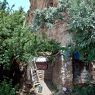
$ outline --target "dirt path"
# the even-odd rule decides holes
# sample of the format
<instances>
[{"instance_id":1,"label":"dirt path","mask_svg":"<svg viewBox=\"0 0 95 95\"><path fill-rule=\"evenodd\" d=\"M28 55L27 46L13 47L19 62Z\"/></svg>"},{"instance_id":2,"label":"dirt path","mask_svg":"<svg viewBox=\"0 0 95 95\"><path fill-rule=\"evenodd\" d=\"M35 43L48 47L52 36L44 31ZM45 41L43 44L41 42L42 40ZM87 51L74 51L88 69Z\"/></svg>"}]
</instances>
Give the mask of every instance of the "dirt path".
<instances>
[{"instance_id":1,"label":"dirt path","mask_svg":"<svg viewBox=\"0 0 95 95\"><path fill-rule=\"evenodd\" d=\"M52 95L52 93L46 84L42 79L40 82L43 88L42 95Z\"/></svg>"}]
</instances>

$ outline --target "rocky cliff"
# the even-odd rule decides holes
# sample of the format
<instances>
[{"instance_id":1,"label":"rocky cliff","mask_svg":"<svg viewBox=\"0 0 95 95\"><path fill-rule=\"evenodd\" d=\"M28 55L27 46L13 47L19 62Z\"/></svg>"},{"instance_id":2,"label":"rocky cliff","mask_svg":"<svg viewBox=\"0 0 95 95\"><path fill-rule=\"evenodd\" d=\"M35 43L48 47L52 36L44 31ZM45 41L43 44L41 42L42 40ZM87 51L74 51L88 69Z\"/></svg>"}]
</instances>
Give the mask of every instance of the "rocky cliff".
<instances>
[{"instance_id":1,"label":"rocky cliff","mask_svg":"<svg viewBox=\"0 0 95 95\"><path fill-rule=\"evenodd\" d=\"M46 32L46 33L48 37L48 38L53 39L54 39L59 42L60 42L62 46L65 46L72 41L71 33L70 35L67 31L67 20L68 18L66 13L64 13L65 20L64 18L63 22L61 19L61 21L57 21L54 26L54 27L51 28L53 29L48 29ZM58 0L30 0L30 8L28 12L28 14L27 21L29 25L31 25L33 17L33 11L38 8L41 9L45 8L46 7L53 6L57 6L58 2ZM61 69L62 65L66 64L64 63L65 64L58 62L56 63L60 63L60 65L58 64L55 65L53 73L53 80L55 84L62 84L65 82L62 83L62 79L60 79L60 81L58 76L62 77L61 76L61 71L62 73ZM72 74L72 65L70 62L70 66L67 66L67 70L69 68L71 68L71 72L69 74L70 77L68 79L71 83L72 81L72 76L71 78ZM57 73L58 75L59 76L56 75Z\"/></svg>"},{"instance_id":2,"label":"rocky cliff","mask_svg":"<svg viewBox=\"0 0 95 95\"><path fill-rule=\"evenodd\" d=\"M62 44L62 45L66 46L66 44L68 44L71 40L71 35L65 30L67 30L66 26L67 28L67 14L63 15L65 16L65 20L61 21L59 21L56 23L55 24L53 28L48 30L47 30L46 34L47 32L48 37L56 40ZM29 25L31 25L33 17L33 11L38 8L38 9L42 9L46 7L53 6L57 6L58 2L58 0L30 0L30 8L28 12L28 14L27 21Z\"/></svg>"}]
</instances>

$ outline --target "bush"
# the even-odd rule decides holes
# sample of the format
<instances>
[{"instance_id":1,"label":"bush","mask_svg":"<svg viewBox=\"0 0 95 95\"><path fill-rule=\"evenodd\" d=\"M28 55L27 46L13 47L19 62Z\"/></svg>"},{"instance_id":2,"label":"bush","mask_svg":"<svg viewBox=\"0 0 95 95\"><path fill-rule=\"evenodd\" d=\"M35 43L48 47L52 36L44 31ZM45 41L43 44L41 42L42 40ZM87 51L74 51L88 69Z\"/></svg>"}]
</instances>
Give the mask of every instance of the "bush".
<instances>
[{"instance_id":1,"label":"bush","mask_svg":"<svg viewBox=\"0 0 95 95\"><path fill-rule=\"evenodd\" d=\"M11 83L6 83L8 82L4 81L0 84L0 95L16 95L16 91L14 87L13 89Z\"/></svg>"},{"instance_id":2,"label":"bush","mask_svg":"<svg viewBox=\"0 0 95 95\"><path fill-rule=\"evenodd\" d=\"M74 95L95 95L95 86L91 84L83 86L81 86L77 85L79 86L74 86L73 91Z\"/></svg>"}]
</instances>

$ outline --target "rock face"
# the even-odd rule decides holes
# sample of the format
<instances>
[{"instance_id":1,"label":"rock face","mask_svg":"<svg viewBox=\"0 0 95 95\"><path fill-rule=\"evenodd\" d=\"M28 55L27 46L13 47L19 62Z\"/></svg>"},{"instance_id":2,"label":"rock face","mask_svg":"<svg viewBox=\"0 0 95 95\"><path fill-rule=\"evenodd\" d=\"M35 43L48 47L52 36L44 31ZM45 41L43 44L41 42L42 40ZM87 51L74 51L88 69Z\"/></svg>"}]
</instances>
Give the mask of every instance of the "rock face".
<instances>
[{"instance_id":1,"label":"rock face","mask_svg":"<svg viewBox=\"0 0 95 95\"><path fill-rule=\"evenodd\" d=\"M71 87L72 83L73 74L72 73L72 65L71 60L67 61L67 62L63 60L62 59L62 55L58 54L60 55L56 56L56 59L55 64L53 68L53 75L52 79L54 84L56 85L58 89L62 89L62 87L66 87L67 88Z\"/></svg>"},{"instance_id":2,"label":"rock face","mask_svg":"<svg viewBox=\"0 0 95 95\"><path fill-rule=\"evenodd\" d=\"M30 10L29 8L28 14L27 21L29 25L32 23L33 13L34 10L37 9L42 9L46 7L53 6L57 6L58 2L58 0L29 0L30 2Z\"/></svg>"},{"instance_id":3,"label":"rock face","mask_svg":"<svg viewBox=\"0 0 95 95\"><path fill-rule=\"evenodd\" d=\"M46 4L45 0L29 0L30 2L30 8L28 12L28 16L27 19L28 25L31 25L33 17L33 11L38 8L41 9L45 8Z\"/></svg>"},{"instance_id":4,"label":"rock face","mask_svg":"<svg viewBox=\"0 0 95 95\"><path fill-rule=\"evenodd\" d=\"M70 35L67 31L67 20L68 18L66 13L62 14L64 15L65 19L60 21L56 21L56 22L53 28L48 30L45 31L47 31L46 34L47 34L49 38L54 39L61 43L63 45L61 46L65 46L70 42L72 42L72 38L71 33ZM30 0L30 8L28 12L27 21L28 25L31 25L33 17L33 11L38 8L38 9L42 9L46 7L49 8L47 7L52 6L56 7L58 4L58 0Z\"/></svg>"},{"instance_id":5,"label":"rock face","mask_svg":"<svg viewBox=\"0 0 95 95\"><path fill-rule=\"evenodd\" d=\"M73 40L71 40L72 38L71 33L70 35L67 31L67 21L68 17L67 19L67 14L64 13L65 19L62 21L57 21L52 29L47 30L46 33L48 37L48 38L53 39L54 39L59 42L60 42L62 46L65 46ZM54 6L56 7L58 3L58 0L30 0L30 8L28 12L28 14L27 21L29 25L31 25L33 17L33 11L38 8L41 9L46 8L44 7ZM61 62L59 57L59 60L57 60L55 65L53 69L53 73L52 77L54 84L58 85L60 84L64 85L65 80L61 78L62 74L62 67L64 67L66 62L64 62L64 65L62 61ZM72 82L72 65L70 61L70 65L67 65L67 71L70 70L70 73L68 73L68 76L70 76L65 79L69 81L67 82ZM64 73L64 70L63 71Z\"/></svg>"}]
</instances>

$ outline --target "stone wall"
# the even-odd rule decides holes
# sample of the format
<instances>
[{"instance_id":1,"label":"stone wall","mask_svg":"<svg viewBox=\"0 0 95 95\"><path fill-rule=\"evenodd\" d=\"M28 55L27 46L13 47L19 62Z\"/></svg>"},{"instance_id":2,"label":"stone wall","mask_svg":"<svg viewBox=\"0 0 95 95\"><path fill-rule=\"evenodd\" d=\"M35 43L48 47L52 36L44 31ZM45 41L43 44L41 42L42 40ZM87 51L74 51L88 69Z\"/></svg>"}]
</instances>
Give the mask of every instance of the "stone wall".
<instances>
[{"instance_id":1,"label":"stone wall","mask_svg":"<svg viewBox=\"0 0 95 95\"><path fill-rule=\"evenodd\" d=\"M61 60L59 54L56 58L56 60L53 66L53 74L52 78L53 84L57 86L58 88L62 83L62 81L60 76L61 72L61 69L60 69L62 65L61 62Z\"/></svg>"},{"instance_id":2,"label":"stone wall","mask_svg":"<svg viewBox=\"0 0 95 95\"><path fill-rule=\"evenodd\" d=\"M66 62L65 60L64 62L61 58L61 55L58 55L56 58L56 59L53 69L53 75L52 80L54 85L56 85L58 89L59 89L59 88L64 86L65 87L71 87L72 85L73 74L72 73L72 65L71 61Z\"/></svg>"},{"instance_id":3,"label":"stone wall","mask_svg":"<svg viewBox=\"0 0 95 95\"><path fill-rule=\"evenodd\" d=\"M49 69L45 70L45 74L44 77L45 75L44 79L46 80L48 80L52 81L53 68L51 64L52 63L48 63L48 68Z\"/></svg>"}]
</instances>

